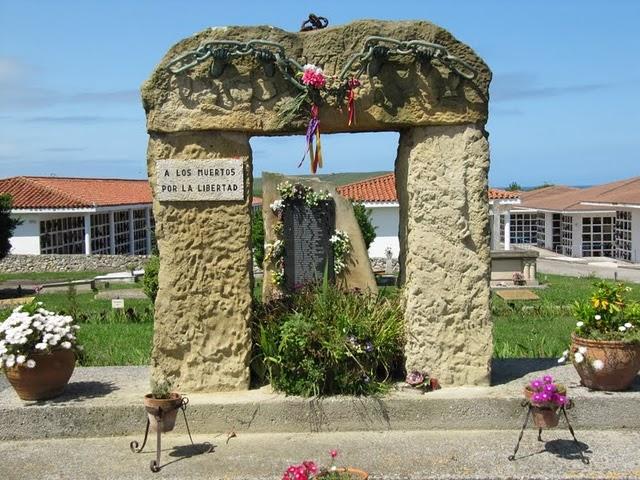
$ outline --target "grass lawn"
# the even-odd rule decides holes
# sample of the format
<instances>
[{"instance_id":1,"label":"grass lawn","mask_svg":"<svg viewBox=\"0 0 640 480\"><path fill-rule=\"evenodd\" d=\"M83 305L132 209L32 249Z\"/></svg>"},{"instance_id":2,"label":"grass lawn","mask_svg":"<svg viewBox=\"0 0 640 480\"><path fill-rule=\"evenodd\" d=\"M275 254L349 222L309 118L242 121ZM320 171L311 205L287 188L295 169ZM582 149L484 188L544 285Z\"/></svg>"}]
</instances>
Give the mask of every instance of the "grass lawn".
<instances>
[{"instance_id":1,"label":"grass lawn","mask_svg":"<svg viewBox=\"0 0 640 480\"><path fill-rule=\"evenodd\" d=\"M66 280L73 280L90 279L103 273L95 271L76 271L74 272L44 272L0 273L0 282L15 280L22 280L37 281L42 283Z\"/></svg>"},{"instance_id":2,"label":"grass lawn","mask_svg":"<svg viewBox=\"0 0 640 480\"><path fill-rule=\"evenodd\" d=\"M80 324L81 328L78 332L78 339L84 347L80 361L80 365L87 366L139 365L148 365L150 361L153 335L153 322L144 323L102 324Z\"/></svg>"},{"instance_id":3,"label":"grass lawn","mask_svg":"<svg viewBox=\"0 0 640 480\"><path fill-rule=\"evenodd\" d=\"M570 335L574 328L576 321L571 315L571 305L577 300L585 300L589 297L596 279L541 274L538 279L547 285L546 289L535 290L541 299L537 301L520 301L506 302L494 294L492 296L492 311L494 342L494 358L540 357L559 357L569 345ZM629 300L640 301L640 284L628 283L632 290L628 296Z\"/></svg>"},{"instance_id":4,"label":"grass lawn","mask_svg":"<svg viewBox=\"0 0 640 480\"><path fill-rule=\"evenodd\" d=\"M494 294L492 298L492 310L494 345L494 358L540 357L559 357L568 346L571 333L576 323L571 315L570 306L575 300L586 299L592 290L594 279L557 276L553 275L540 275L540 281L548 285L546 289L535 290L541 299L537 301L518 301L506 302ZM128 365L149 365L152 345L153 329L152 303L146 299L125 299L125 307L134 309L133 316L128 317L121 312L113 312L110 300L95 300L93 292L80 293L70 297L67 292L41 294L37 299L46 303L49 309L70 314L80 321L79 339L86 348L79 364L87 366ZM632 290L629 295L629 299L640 301L640 284L628 283ZM257 281L254 290L254 297L261 298L261 283ZM112 284L118 288L140 288L139 284ZM0 320L6 318L11 310L0 311Z\"/></svg>"}]
</instances>

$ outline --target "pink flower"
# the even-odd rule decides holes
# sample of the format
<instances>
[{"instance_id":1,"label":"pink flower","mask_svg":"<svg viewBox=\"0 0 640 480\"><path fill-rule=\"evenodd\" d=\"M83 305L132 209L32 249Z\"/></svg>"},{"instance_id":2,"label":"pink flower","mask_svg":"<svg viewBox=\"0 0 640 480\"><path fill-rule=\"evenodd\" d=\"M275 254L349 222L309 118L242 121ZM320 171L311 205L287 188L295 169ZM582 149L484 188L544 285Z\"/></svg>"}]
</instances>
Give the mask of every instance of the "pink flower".
<instances>
[{"instance_id":1,"label":"pink flower","mask_svg":"<svg viewBox=\"0 0 640 480\"><path fill-rule=\"evenodd\" d=\"M316 464L312 461L304 461L303 464L309 473L313 474L317 473L318 470Z\"/></svg>"},{"instance_id":2,"label":"pink flower","mask_svg":"<svg viewBox=\"0 0 640 480\"><path fill-rule=\"evenodd\" d=\"M553 393L556 391L556 387L554 384L546 383L544 387L544 391L547 393Z\"/></svg>"},{"instance_id":3,"label":"pink flower","mask_svg":"<svg viewBox=\"0 0 640 480\"><path fill-rule=\"evenodd\" d=\"M544 383L549 384L553 383L553 377L549 375L545 375L543 378Z\"/></svg>"},{"instance_id":4,"label":"pink flower","mask_svg":"<svg viewBox=\"0 0 640 480\"><path fill-rule=\"evenodd\" d=\"M302 83L306 85L310 85L316 88L323 88L326 82L326 78L321 68L315 66L311 64L307 64L303 66Z\"/></svg>"},{"instance_id":5,"label":"pink flower","mask_svg":"<svg viewBox=\"0 0 640 480\"><path fill-rule=\"evenodd\" d=\"M329 452L332 459L335 459L338 455L338 451L334 449Z\"/></svg>"},{"instance_id":6,"label":"pink flower","mask_svg":"<svg viewBox=\"0 0 640 480\"><path fill-rule=\"evenodd\" d=\"M562 395L556 395L555 403L556 403L561 406L566 404L567 402L566 396Z\"/></svg>"},{"instance_id":7,"label":"pink flower","mask_svg":"<svg viewBox=\"0 0 640 480\"><path fill-rule=\"evenodd\" d=\"M539 379L535 379L530 383L531 387L534 391L538 391L543 386L543 382Z\"/></svg>"}]
</instances>

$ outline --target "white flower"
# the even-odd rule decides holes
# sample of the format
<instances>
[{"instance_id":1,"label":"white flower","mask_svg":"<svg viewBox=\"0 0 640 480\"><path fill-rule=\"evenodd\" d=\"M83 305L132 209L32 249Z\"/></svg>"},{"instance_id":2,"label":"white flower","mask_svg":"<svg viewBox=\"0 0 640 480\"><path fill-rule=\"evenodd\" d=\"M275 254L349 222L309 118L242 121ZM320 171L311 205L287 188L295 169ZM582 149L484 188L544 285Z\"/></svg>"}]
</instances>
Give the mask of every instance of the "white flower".
<instances>
[{"instance_id":1,"label":"white flower","mask_svg":"<svg viewBox=\"0 0 640 480\"><path fill-rule=\"evenodd\" d=\"M283 209L284 207L284 201L280 199L279 199L277 200L276 200L272 203L270 205L271 210L275 213L277 213Z\"/></svg>"},{"instance_id":2,"label":"white flower","mask_svg":"<svg viewBox=\"0 0 640 480\"><path fill-rule=\"evenodd\" d=\"M580 321L576 323L576 326L579 328L583 326L584 324L584 322Z\"/></svg>"},{"instance_id":3,"label":"white flower","mask_svg":"<svg viewBox=\"0 0 640 480\"><path fill-rule=\"evenodd\" d=\"M26 367L29 368L34 368L36 364L35 360L31 359L30 359L26 361Z\"/></svg>"},{"instance_id":4,"label":"white flower","mask_svg":"<svg viewBox=\"0 0 640 480\"><path fill-rule=\"evenodd\" d=\"M601 360L597 359L592 362L592 364L593 368L597 371L602 370L604 367L604 362Z\"/></svg>"},{"instance_id":5,"label":"white flower","mask_svg":"<svg viewBox=\"0 0 640 480\"><path fill-rule=\"evenodd\" d=\"M569 355L569 351L568 350L565 350L564 352L563 350L562 357L567 357Z\"/></svg>"},{"instance_id":6,"label":"white flower","mask_svg":"<svg viewBox=\"0 0 640 480\"><path fill-rule=\"evenodd\" d=\"M580 346L578 349L578 351L579 353L584 355L585 353L586 355L587 349L587 348L583 346Z\"/></svg>"},{"instance_id":7,"label":"white flower","mask_svg":"<svg viewBox=\"0 0 640 480\"><path fill-rule=\"evenodd\" d=\"M564 363L566 362L566 358L567 357L563 356L559 358L557 362L560 363Z\"/></svg>"},{"instance_id":8,"label":"white flower","mask_svg":"<svg viewBox=\"0 0 640 480\"><path fill-rule=\"evenodd\" d=\"M601 320L601 316L599 315L595 315L595 320Z\"/></svg>"},{"instance_id":9,"label":"white flower","mask_svg":"<svg viewBox=\"0 0 640 480\"><path fill-rule=\"evenodd\" d=\"M618 329L619 331L624 332L628 329L624 326L620 326Z\"/></svg>"},{"instance_id":10,"label":"white flower","mask_svg":"<svg viewBox=\"0 0 640 480\"><path fill-rule=\"evenodd\" d=\"M574 359L575 363L582 363L584 360L584 356L580 352L576 352L574 356Z\"/></svg>"},{"instance_id":11,"label":"white flower","mask_svg":"<svg viewBox=\"0 0 640 480\"><path fill-rule=\"evenodd\" d=\"M18 355L16 358L16 362L17 364L21 364L25 363L26 359L25 355Z\"/></svg>"},{"instance_id":12,"label":"white flower","mask_svg":"<svg viewBox=\"0 0 640 480\"><path fill-rule=\"evenodd\" d=\"M633 325L630 323L628 322L623 325L628 329L633 328Z\"/></svg>"},{"instance_id":13,"label":"white flower","mask_svg":"<svg viewBox=\"0 0 640 480\"><path fill-rule=\"evenodd\" d=\"M45 350L47 347L47 343L40 342L35 345L35 348L39 350Z\"/></svg>"},{"instance_id":14,"label":"white flower","mask_svg":"<svg viewBox=\"0 0 640 480\"><path fill-rule=\"evenodd\" d=\"M61 346L65 349L70 349L71 347L71 343L67 341L65 341L61 343Z\"/></svg>"}]
</instances>

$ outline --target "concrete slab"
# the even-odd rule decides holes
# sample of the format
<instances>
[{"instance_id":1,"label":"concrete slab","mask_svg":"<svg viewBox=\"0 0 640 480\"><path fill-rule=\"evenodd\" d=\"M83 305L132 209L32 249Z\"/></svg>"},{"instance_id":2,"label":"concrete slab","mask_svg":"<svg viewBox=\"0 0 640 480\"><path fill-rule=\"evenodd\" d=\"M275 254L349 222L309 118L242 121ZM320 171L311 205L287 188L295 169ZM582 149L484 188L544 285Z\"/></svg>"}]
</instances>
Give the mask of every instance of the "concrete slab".
<instances>
[{"instance_id":1,"label":"concrete slab","mask_svg":"<svg viewBox=\"0 0 640 480\"><path fill-rule=\"evenodd\" d=\"M528 289L499 289L501 290L496 290L496 294L505 300L509 301L512 300L539 300L539 296L532 291Z\"/></svg>"},{"instance_id":2,"label":"concrete slab","mask_svg":"<svg viewBox=\"0 0 640 480\"><path fill-rule=\"evenodd\" d=\"M118 298L127 299L145 299L147 298L143 290L139 288L135 289L125 289L105 290L100 292L95 295L95 299L120 299Z\"/></svg>"},{"instance_id":3,"label":"concrete slab","mask_svg":"<svg viewBox=\"0 0 640 480\"><path fill-rule=\"evenodd\" d=\"M287 465L310 459L327 465L329 449L339 449L338 465L353 465L369 472L372 480L483 479L606 479L640 479L639 433L627 431L594 432L577 430L579 446L575 446L568 431L560 428L543 433L543 442L538 442L534 429L526 431L516 461L507 461L517 439L518 431L442 431L346 432L306 434L240 434L226 442L227 435L223 432L205 433L194 429L194 439L197 443L208 441L215 445L214 452L204 454L190 446L188 437L169 433L163 438L162 469L157 475L149 472L149 463L154 457L154 441L140 454L131 453L128 446L131 440L142 441L141 435L127 437L4 442L0 444L3 477L13 480L54 479L94 480L123 479L240 479L244 480L280 478ZM586 466L578 459L580 450L591 460Z\"/></svg>"},{"instance_id":4,"label":"concrete slab","mask_svg":"<svg viewBox=\"0 0 640 480\"><path fill-rule=\"evenodd\" d=\"M572 366L557 366L555 359L495 361L493 378L494 386L447 388L426 394L400 387L388 395L377 398L339 396L320 399L289 397L274 392L268 387L251 391L208 394L190 394L189 415L192 428L202 432L238 431L255 433L274 432L311 432L429 430L518 429L522 423L523 413L521 406L523 384L530 379L548 373L567 385L570 397L575 399L576 407L571 412L575 426L580 429L640 429L640 377L629 392L592 392L579 385L579 378ZM22 402L10 387L0 391L0 440L10 440L67 437L122 436L135 434L144 428L145 416L141 398L149 389L147 367L89 367L77 368L64 395L48 402ZM177 433L184 432L184 427L180 425Z\"/></svg>"}]
</instances>

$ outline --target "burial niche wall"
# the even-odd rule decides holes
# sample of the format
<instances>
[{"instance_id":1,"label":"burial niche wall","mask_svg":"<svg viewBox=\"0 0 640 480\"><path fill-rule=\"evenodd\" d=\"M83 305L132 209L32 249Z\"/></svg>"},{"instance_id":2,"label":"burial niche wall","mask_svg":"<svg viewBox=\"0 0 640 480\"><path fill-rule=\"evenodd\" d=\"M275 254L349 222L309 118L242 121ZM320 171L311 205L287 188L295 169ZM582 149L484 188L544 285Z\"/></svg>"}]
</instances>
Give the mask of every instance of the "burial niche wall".
<instances>
[{"instance_id":1,"label":"burial niche wall","mask_svg":"<svg viewBox=\"0 0 640 480\"><path fill-rule=\"evenodd\" d=\"M251 175L250 135L277 135L304 132L309 118L293 118L283 123L281 112L300 92L279 68L274 58L294 69L288 59L321 66L329 76L364 68L356 100L357 122L349 126L344 99L329 97L320 106L318 119L323 133L366 131L400 131L401 137L396 164L397 188L401 210L401 277L405 284L407 331L407 368L426 370L440 378L445 386L482 383L488 381L491 340L489 324L489 254L487 177L489 154L484 126L487 120L490 70L480 57L442 28L424 21L391 22L368 20L311 32L294 33L267 26L209 28L172 46L141 90L149 134L148 169L155 196L154 207L161 259L153 354L154 375L173 376L184 391L210 391L248 388L249 328L252 280L250 237ZM162 200L155 180L158 160L189 161L242 158L244 181L241 199L200 199ZM253 53L237 56L220 66L220 41L230 41ZM270 55L257 55L255 48L270 49L265 41L278 46Z\"/></svg>"}]
</instances>

